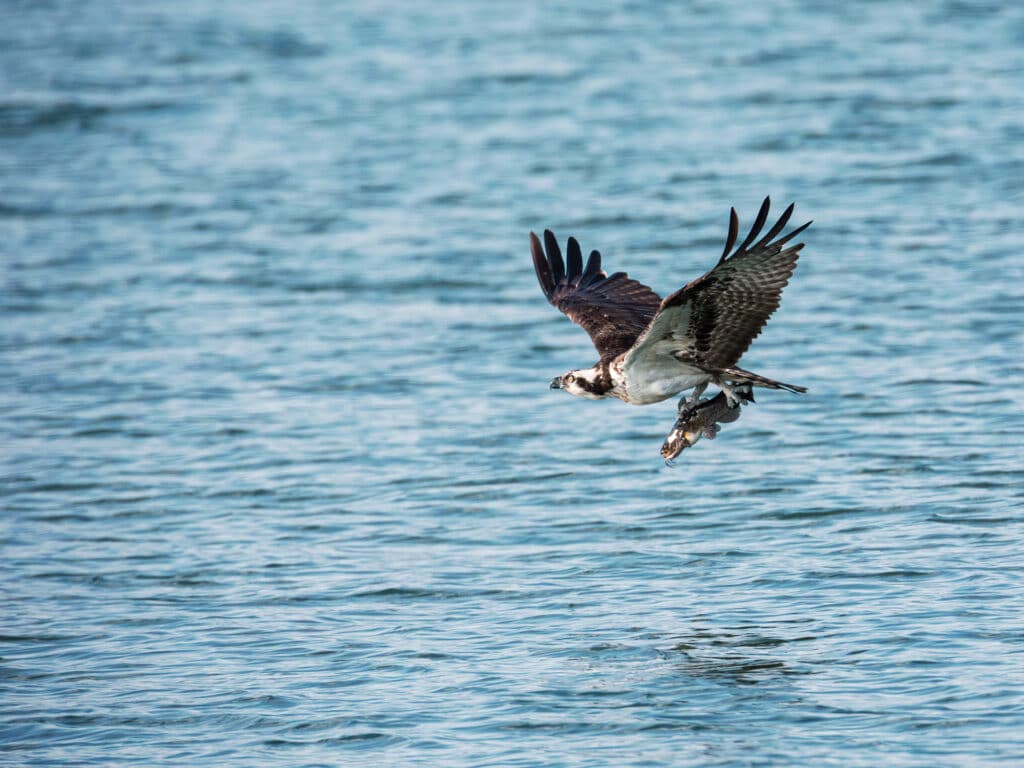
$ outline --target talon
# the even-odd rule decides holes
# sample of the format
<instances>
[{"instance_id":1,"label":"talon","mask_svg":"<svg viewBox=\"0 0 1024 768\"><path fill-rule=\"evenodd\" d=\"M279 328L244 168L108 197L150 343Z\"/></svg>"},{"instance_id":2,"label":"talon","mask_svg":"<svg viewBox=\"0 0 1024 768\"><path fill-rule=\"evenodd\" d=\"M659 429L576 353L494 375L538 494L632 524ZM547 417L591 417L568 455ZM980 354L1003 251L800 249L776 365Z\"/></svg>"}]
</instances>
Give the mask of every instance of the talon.
<instances>
[{"instance_id":1,"label":"talon","mask_svg":"<svg viewBox=\"0 0 1024 768\"><path fill-rule=\"evenodd\" d=\"M706 383L695 386L688 397L681 398L679 403L678 412L681 418L685 413L687 418L689 418L701 402L701 396L706 389L707 384Z\"/></svg>"},{"instance_id":2,"label":"talon","mask_svg":"<svg viewBox=\"0 0 1024 768\"><path fill-rule=\"evenodd\" d=\"M752 392L748 384L730 385L724 382L719 382L719 386L726 397L726 404L730 409L734 409L741 405L744 400L748 398L748 392Z\"/></svg>"}]
</instances>

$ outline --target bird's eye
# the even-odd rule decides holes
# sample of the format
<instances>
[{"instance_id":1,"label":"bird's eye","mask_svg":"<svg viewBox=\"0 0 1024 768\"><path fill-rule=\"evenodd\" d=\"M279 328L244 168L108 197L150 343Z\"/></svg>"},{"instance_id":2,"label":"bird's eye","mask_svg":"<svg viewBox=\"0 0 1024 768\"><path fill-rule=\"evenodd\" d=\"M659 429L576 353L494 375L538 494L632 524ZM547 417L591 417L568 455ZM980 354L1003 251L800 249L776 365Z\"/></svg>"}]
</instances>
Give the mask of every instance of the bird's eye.
<instances>
[{"instance_id":1,"label":"bird's eye","mask_svg":"<svg viewBox=\"0 0 1024 768\"><path fill-rule=\"evenodd\" d=\"M572 374L567 374L564 378L565 383L568 384L572 384L575 380L576 377Z\"/></svg>"}]
</instances>

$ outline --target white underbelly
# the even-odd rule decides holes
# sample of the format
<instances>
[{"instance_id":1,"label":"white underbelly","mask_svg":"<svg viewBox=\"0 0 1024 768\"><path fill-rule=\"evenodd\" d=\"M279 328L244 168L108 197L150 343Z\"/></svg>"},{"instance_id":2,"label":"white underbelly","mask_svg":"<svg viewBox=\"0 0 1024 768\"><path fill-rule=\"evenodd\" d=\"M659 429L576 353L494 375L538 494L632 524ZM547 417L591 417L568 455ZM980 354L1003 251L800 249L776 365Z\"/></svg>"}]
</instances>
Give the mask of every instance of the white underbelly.
<instances>
[{"instance_id":1,"label":"white underbelly","mask_svg":"<svg viewBox=\"0 0 1024 768\"><path fill-rule=\"evenodd\" d=\"M674 361L652 367L642 366L632 366L626 370L626 387L629 397L628 402L643 405L662 401L710 380L710 376L704 372Z\"/></svg>"}]
</instances>

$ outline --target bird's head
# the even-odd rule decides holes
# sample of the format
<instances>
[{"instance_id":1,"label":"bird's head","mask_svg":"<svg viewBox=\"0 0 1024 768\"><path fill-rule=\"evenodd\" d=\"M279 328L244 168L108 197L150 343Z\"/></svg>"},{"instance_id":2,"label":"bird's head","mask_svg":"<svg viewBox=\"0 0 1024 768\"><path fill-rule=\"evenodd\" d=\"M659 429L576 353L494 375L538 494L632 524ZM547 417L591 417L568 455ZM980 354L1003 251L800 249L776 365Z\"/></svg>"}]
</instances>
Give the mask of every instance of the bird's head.
<instances>
[{"instance_id":1,"label":"bird's head","mask_svg":"<svg viewBox=\"0 0 1024 768\"><path fill-rule=\"evenodd\" d=\"M591 368L574 370L554 378L549 386L553 389L560 389L574 395L590 399L601 399L607 396L607 385L600 380L601 374L598 370Z\"/></svg>"}]
</instances>

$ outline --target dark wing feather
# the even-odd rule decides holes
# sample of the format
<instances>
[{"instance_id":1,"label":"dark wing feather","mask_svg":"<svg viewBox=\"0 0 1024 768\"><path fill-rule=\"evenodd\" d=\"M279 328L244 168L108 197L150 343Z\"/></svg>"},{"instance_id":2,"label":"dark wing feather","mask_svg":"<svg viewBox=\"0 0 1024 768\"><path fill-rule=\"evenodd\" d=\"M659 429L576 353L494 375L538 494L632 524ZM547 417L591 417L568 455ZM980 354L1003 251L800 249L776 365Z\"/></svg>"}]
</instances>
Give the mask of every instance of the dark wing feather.
<instances>
[{"instance_id":1,"label":"dark wing feather","mask_svg":"<svg viewBox=\"0 0 1024 768\"><path fill-rule=\"evenodd\" d=\"M808 227L811 221L776 239L792 215L793 205L789 206L765 235L755 242L766 222L771 200L766 198L746 239L733 251L738 232L738 218L734 208L731 212L729 232L722 257L714 268L664 300L651 327L637 345L637 353L649 353L659 341L671 340L678 359L706 370L719 370L734 366L760 333L770 316L779 306L782 291L794 271L802 242L787 248L786 244Z\"/></svg>"},{"instance_id":2,"label":"dark wing feather","mask_svg":"<svg viewBox=\"0 0 1024 768\"><path fill-rule=\"evenodd\" d=\"M560 249L553 233L545 229L544 248L535 233L530 234L531 249L538 280L549 302L586 330L602 359L612 358L629 349L648 326L661 304L661 298L648 287L620 272L609 276L601 269L601 254L592 250L584 268L581 248L575 238L568 239L567 262L563 262Z\"/></svg>"}]
</instances>

